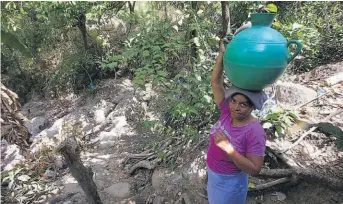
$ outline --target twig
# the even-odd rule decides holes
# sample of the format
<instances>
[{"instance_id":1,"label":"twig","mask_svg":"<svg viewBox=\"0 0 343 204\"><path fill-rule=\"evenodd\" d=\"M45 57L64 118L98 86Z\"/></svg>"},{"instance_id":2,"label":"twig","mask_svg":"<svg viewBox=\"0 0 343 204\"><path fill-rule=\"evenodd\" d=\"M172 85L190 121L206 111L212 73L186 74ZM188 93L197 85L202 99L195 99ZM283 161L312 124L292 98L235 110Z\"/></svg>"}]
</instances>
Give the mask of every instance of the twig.
<instances>
[{"instance_id":1,"label":"twig","mask_svg":"<svg viewBox=\"0 0 343 204\"><path fill-rule=\"evenodd\" d=\"M318 128L316 127L312 127L311 129L306 132L295 142L290 146L281 152L284 153L286 152L301 142L304 138Z\"/></svg>"},{"instance_id":2,"label":"twig","mask_svg":"<svg viewBox=\"0 0 343 204\"><path fill-rule=\"evenodd\" d=\"M197 194L203 198L207 200L208 198L208 197L198 191L196 191Z\"/></svg>"},{"instance_id":3,"label":"twig","mask_svg":"<svg viewBox=\"0 0 343 204\"><path fill-rule=\"evenodd\" d=\"M288 182L291 180L290 178L286 177L287 178L283 178L277 179L277 180L262 184L258 185L256 185L256 187L248 190L251 190L249 191L254 190L262 190L276 185Z\"/></svg>"},{"instance_id":4,"label":"twig","mask_svg":"<svg viewBox=\"0 0 343 204\"><path fill-rule=\"evenodd\" d=\"M320 95L315 98L311 99L311 100L304 103L298 106L296 109L299 109L304 106L308 104L317 99L318 99L327 94L331 92L329 91L325 93Z\"/></svg>"},{"instance_id":5,"label":"twig","mask_svg":"<svg viewBox=\"0 0 343 204\"><path fill-rule=\"evenodd\" d=\"M284 153L286 152L298 144L308 135L317 129L317 127L312 127L311 129L306 132L295 142L290 146L281 152ZM328 121L328 120L342 112L343 112L343 109L339 109L339 110L332 113L324 119L324 121Z\"/></svg>"},{"instance_id":6,"label":"twig","mask_svg":"<svg viewBox=\"0 0 343 204\"><path fill-rule=\"evenodd\" d=\"M206 139L202 139L199 143L198 141L198 144L191 149L191 153L192 152L202 144L205 140Z\"/></svg>"}]
</instances>

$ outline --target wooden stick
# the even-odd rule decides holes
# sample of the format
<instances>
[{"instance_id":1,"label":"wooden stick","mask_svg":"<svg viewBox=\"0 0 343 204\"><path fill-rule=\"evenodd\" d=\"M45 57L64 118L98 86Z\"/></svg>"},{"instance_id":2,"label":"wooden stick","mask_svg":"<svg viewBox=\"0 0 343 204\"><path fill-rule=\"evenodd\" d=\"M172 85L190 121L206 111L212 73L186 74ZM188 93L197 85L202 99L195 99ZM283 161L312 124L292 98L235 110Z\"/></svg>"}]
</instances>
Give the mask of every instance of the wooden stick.
<instances>
[{"instance_id":1,"label":"wooden stick","mask_svg":"<svg viewBox=\"0 0 343 204\"><path fill-rule=\"evenodd\" d=\"M290 175L294 174L294 170L290 169L262 169L258 176L272 177L273 178L287 177L292 176Z\"/></svg>"},{"instance_id":2,"label":"wooden stick","mask_svg":"<svg viewBox=\"0 0 343 204\"><path fill-rule=\"evenodd\" d=\"M311 100L304 103L298 106L296 109L299 109L304 106L308 104L317 99L318 99L327 94L331 92L329 91L325 93L320 95L315 98L311 99Z\"/></svg>"},{"instance_id":3,"label":"wooden stick","mask_svg":"<svg viewBox=\"0 0 343 204\"><path fill-rule=\"evenodd\" d=\"M281 152L284 153L286 152L298 144L308 135L317 129L317 127L312 127L311 129L306 132L295 142L290 146ZM324 121L328 121L328 120L342 112L343 112L343 109L340 109L332 113L324 119Z\"/></svg>"},{"instance_id":4,"label":"wooden stick","mask_svg":"<svg viewBox=\"0 0 343 204\"><path fill-rule=\"evenodd\" d=\"M288 182L290 181L290 178L286 177L285 178L281 178L274 181L273 181L266 183L258 185L255 186L257 187L250 189L249 190L249 191L254 190L262 190L276 185Z\"/></svg>"}]
</instances>

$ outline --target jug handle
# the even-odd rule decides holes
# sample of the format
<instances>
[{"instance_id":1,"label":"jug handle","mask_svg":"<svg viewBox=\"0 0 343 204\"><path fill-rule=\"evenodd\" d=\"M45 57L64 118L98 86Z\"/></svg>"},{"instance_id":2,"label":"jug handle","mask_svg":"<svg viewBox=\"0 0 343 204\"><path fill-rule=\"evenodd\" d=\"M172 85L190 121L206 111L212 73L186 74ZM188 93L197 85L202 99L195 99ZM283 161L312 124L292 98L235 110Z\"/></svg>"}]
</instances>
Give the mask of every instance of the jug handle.
<instances>
[{"instance_id":1,"label":"jug handle","mask_svg":"<svg viewBox=\"0 0 343 204\"><path fill-rule=\"evenodd\" d=\"M287 59L287 63L289 63L301 52L302 46L301 42L297 40L290 40L289 42L288 40L286 47L287 45L287 49L291 44L296 44L297 46L297 47L294 53L293 54L293 55L288 54Z\"/></svg>"},{"instance_id":2,"label":"jug handle","mask_svg":"<svg viewBox=\"0 0 343 204\"><path fill-rule=\"evenodd\" d=\"M233 36L226 36L227 39L231 41L233 38ZM224 41L224 44L225 50L226 48L228 44L228 43Z\"/></svg>"}]
</instances>

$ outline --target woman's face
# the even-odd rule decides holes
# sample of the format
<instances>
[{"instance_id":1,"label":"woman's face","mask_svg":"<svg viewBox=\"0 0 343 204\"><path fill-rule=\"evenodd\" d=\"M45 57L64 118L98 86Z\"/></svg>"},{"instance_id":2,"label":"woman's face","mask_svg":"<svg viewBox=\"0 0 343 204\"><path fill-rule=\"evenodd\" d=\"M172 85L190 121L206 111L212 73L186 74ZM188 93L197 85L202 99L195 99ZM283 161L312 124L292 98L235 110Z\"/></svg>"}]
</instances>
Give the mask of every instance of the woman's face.
<instances>
[{"instance_id":1,"label":"woman's face","mask_svg":"<svg viewBox=\"0 0 343 204\"><path fill-rule=\"evenodd\" d=\"M244 95L238 94L229 99L229 105L231 113L231 116L233 119L242 120L249 117L254 108L254 107L250 105L247 99Z\"/></svg>"}]
</instances>

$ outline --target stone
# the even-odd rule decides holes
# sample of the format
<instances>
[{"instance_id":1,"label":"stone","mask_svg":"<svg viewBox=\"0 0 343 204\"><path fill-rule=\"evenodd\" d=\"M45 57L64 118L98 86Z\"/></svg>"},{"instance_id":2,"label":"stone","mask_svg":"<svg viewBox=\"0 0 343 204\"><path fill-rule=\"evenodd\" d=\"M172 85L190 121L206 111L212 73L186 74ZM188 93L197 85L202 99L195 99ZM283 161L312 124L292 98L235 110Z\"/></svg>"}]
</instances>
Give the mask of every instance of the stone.
<instances>
[{"instance_id":1,"label":"stone","mask_svg":"<svg viewBox=\"0 0 343 204\"><path fill-rule=\"evenodd\" d=\"M270 195L274 197L271 197L271 200L276 201L284 201L286 199L286 195L284 193L280 192L276 192Z\"/></svg>"},{"instance_id":2,"label":"stone","mask_svg":"<svg viewBox=\"0 0 343 204\"><path fill-rule=\"evenodd\" d=\"M105 110L103 109L99 109L98 111L97 109L94 113L94 118L96 122L96 124L99 124L105 122L106 118L105 114Z\"/></svg>"},{"instance_id":3,"label":"stone","mask_svg":"<svg viewBox=\"0 0 343 204\"><path fill-rule=\"evenodd\" d=\"M300 105L309 101L317 97L317 92L312 89L302 85L289 82L284 82L278 81L276 84L276 98L279 103L283 106L287 108L292 108L292 107Z\"/></svg>"},{"instance_id":4,"label":"stone","mask_svg":"<svg viewBox=\"0 0 343 204\"><path fill-rule=\"evenodd\" d=\"M110 112L114 111L113 110L116 106L116 104L112 103L102 100L101 100L100 104L97 106L99 106L95 112L94 113L94 118L97 124L104 123L106 119Z\"/></svg>"},{"instance_id":5,"label":"stone","mask_svg":"<svg viewBox=\"0 0 343 204\"><path fill-rule=\"evenodd\" d=\"M20 149L17 145L14 144L10 145L5 140L1 140L1 171L9 171L13 169L14 169L15 166L24 160L24 158L22 154L21 156Z\"/></svg>"},{"instance_id":6,"label":"stone","mask_svg":"<svg viewBox=\"0 0 343 204\"><path fill-rule=\"evenodd\" d=\"M128 198L130 196L131 192L131 187L129 183L117 183L109 187L104 190L107 194L111 195L117 198L122 198L120 199Z\"/></svg>"},{"instance_id":7,"label":"stone","mask_svg":"<svg viewBox=\"0 0 343 204\"><path fill-rule=\"evenodd\" d=\"M165 202L165 198L160 196L156 196L153 201L153 204L164 204Z\"/></svg>"},{"instance_id":8,"label":"stone","mask_svg":"<svg viewBox=\"0 0 343 204\"><path fill-rule=\"evenodd\" d=\"M167 168L159 168L154 170L152 177L152 185L153 187L159 195L174 195L184 184L184 180L183 176L180 172L176 172L171 170Z\"/></svg>"},{"instance_id":9,"label":"stone","mask_svg":"<svg viewBox=\"0 0 343 204\"><path fill-rule=\"evenodd\" d=\"M48 119L42 116L38 116L28 121L23 124L28 128L28 131L34 136L41 132L42 131L46 128L48 127L49 123Z\"/></svg>"}]
</instances>

